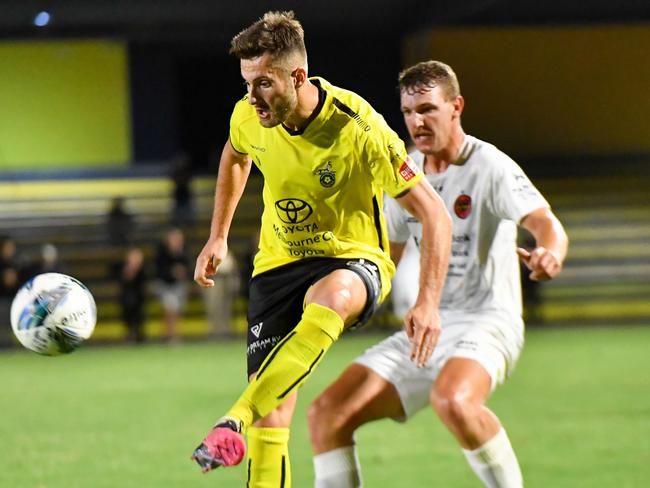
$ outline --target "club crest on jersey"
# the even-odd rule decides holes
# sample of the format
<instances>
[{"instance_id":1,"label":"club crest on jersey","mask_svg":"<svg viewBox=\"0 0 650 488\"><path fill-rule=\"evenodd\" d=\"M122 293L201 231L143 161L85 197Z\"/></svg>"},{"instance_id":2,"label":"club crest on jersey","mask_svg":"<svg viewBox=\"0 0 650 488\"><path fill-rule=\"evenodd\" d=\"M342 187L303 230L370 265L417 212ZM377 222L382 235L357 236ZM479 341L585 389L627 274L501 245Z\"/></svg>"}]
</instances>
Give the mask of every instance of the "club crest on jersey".
<instances>
[{"instance_id":1,"label":"club crest on jersey","mask_svg":"<svg viewBox=\"0 0 650 488\"><path fill-rule=\"evenodd\" d=\"M466 218L470 215L472 208L472 201L470 195L461 194L456 200L454 204L454 211L457 216L462 219Z\"/></svg>"},{"instance_id":2,"label":"club crest on jersey","mask_svg":"<svg viewBox=\"0 0 650 488\"><path fill-rule=\"evenodd\" d=\"M408 155L400 167L399 172L400 174L405 181L409 181L419 173L419 169L414 163L412 159Z\"/></svg>"},{"instance_id":3,"label":"club crest on jersey","mask_svg":"<svg viewBox=\"0 0 650 488\"><path fill-rule=\"evenodd\" d=\"M331 161L327 161L326 168L317 169L313 173L319 175L319 181L322 186L326 188L332 187L335 182L335 174L336 172L332 170L332 165Z\"/></svg>"}]
</instances>

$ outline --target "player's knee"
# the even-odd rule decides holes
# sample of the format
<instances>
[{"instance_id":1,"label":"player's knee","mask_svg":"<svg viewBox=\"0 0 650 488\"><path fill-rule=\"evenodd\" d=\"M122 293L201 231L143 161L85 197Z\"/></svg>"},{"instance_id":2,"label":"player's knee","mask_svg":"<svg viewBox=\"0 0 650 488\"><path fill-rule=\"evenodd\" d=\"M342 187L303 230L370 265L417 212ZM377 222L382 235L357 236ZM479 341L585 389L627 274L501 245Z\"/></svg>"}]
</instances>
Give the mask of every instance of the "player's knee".
<instances>
[{"instance_id":1,"label":"player's knee","mask_svg":"<svg viewBox=\"0 0 650 488\"><path fill-rule=\"evenodd\" d=\"M312 438L319 439L332 433L336 428L336 424L333 420L336 416L334 401L325 393L318 397L310 404L307 415L309 428Z\"/></svg>"},{"instance_id":2,"label":"player's knee","mask_svg":"<svg viewBox=\"0 0 650 488\"><path fill-rule=\"evenodd\" d=\"M430 398L432 406L438 415L445 424L450 424L461 427L469 422L475 415L478 410L478 406L471 401L464 395L462 395L455 391L449 391L441 392L434 389L431 394Z\"/></svg>"},{"instance_id":3,"label":"player's knee","mask_svg":"<svg viewBox=\"0 0 650 488\"><path fill-rule=\"evenodd\" d=\"M317 303L334 311L345 321L359 314L365 305L366 301L366 291L365 286L362 281L351 272L347 270L338 270L322 280L309 292L308 299L310 302Z\"/></svg>"},{"instance_id":4,"label":"player's knee","mask_svg":"<svg viewBox=\"0 0 650 488\"><path fill-rule=\"evenodd\" d=\"M315 296L313 301L334 311L346 321L350 316L356 312L355 308L355 304L352 298L352 295L349 290L342 288L333 293L316 297Z\"/></svg>"},{"instance_id":5,"label":"player's knee","mask_svg":"<svg viewBox=\"0 0 650 488\"><path fill-rule=\"evenodd\" d=\"M308 424L312 441L315 445L325 443L334 438L337 438L347 433L350 429L355 430L351 423L351 416L347 413L345 409L340 408L340 402L326 393L324 393L314 400L311 404L308 410Z\"/></svg>"}]
</instances>

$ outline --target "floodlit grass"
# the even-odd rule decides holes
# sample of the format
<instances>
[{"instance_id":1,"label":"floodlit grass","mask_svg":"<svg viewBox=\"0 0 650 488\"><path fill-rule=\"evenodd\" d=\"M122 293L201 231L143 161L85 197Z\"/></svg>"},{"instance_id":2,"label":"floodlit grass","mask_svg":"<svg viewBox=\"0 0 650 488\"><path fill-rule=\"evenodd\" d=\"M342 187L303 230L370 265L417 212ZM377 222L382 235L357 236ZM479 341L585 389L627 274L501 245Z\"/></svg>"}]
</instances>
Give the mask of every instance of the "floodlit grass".
<instances>
[{"instance_id":1,"label":"floodlit grass","mask_svg":"<svg viewBox=\"0 0 650 488\"><path fill-rule=\"evenodd\" d=\"M48 358L22 351L0 353L0 486L10 488L129 488L245 487L245 470L241 466L203 475L188 456L215 420L230 406L245 384L244 343L237 341L166 346L122 347L87 347L66 357ZM513 378L492 397L491 404L506 426L522 464L527 487L650 487L650 327L534 329L528 332L526 348ZM364 427L358 437L366 487L480 487L454 441L430 411L424 411L404 426L387 420ZM345 336L328 355L320 369L303 389L294 423L291 445L294 488L312 487L312 467L305 417L308 402L334 378L352 358L381 336L359 333Z\"/></svg>"}]
</instances>

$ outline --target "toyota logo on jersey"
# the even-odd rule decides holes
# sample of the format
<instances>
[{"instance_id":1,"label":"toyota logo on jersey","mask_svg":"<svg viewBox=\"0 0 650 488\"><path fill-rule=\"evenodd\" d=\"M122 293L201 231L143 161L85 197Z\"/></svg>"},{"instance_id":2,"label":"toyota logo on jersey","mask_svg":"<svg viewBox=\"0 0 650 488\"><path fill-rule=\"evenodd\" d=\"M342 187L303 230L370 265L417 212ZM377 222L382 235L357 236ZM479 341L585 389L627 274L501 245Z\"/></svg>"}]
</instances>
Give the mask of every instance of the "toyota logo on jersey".
<instances>
[{"instance_id":1,"label":"toyota logo on jersey","mask_svg":"<svg viewBox=\"0 0 650 488\"><path fill-rule=\"evenodd\" d=\"M302 200L293 198L281 199L275 203L276 212L281 221L288 224L295 224L303 222L309 218L313 211L312 207L306 202Z\"/></svg>"}]
</instances>

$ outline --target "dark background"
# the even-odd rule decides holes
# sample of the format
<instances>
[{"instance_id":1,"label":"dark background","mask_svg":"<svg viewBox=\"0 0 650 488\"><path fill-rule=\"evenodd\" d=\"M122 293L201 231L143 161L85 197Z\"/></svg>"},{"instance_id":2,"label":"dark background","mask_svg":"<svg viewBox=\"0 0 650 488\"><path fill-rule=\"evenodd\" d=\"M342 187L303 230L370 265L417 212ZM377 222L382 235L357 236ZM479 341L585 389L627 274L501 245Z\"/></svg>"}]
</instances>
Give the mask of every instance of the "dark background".
<instances>
[{"instance_id":1,"label":"dark background","mask_svg":"<svg viewBox=\"0 0 650 488\"><path fill-rule=\"evenodd\" d=\"M35 1L1 2L0 37L7 39L34 39L106 37L128 41L129 50L134 164L144 165L168 160L181 152L188 153L195 171L215 171L220 147L227 137L229 116L233 105L244 93L237 60L227 54L231 37L261 16L265 11L293 9L305 28L311 75L323 76L333 83L359 93L384 115L393 128L405 136L395 95L396 75L402 67L401 40L407 33L439 26L475 25L536 25L634 23L650 21L650 0L566 0L562 1L446 0L313 0L260 1L178 0L104 0ZM40 28L33 26L34 15L45 9L53 16L50 25Z\"/></svg>"}]
</instances>

